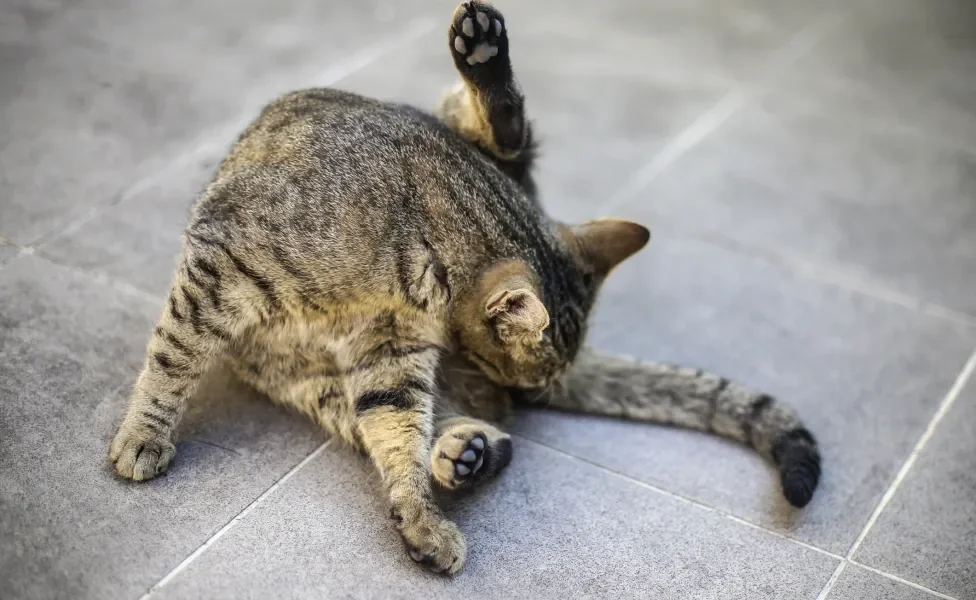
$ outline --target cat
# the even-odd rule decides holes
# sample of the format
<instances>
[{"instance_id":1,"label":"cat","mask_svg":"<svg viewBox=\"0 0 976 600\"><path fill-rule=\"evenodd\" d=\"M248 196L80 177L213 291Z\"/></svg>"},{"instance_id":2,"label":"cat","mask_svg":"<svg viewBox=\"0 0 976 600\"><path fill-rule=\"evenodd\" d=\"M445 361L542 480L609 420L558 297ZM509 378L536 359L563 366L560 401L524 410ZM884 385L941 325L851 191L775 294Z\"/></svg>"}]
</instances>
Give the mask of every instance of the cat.
<instances>
[{"instance_id":1,"label":"cat","mask_svg":"<svg viewBox=\"0 0 976 600\"><path fill-rule=\"evenodd\" d=\"M516 402L534 400L556 409L617 416L708 431L748 444L778 465L785 499L799 508L809 503L821 473L817 443L790 408L765 395L703 371L605 356L583 346L588 316L600 287L613 268L645 246L651 233L637 223L607 218L573 226L551 220L541 208L531 172L537 149L509 56L508 31L503 14L488 4L468 1L452 14L448 43L461 83L444 97L433 114L340 91L313 89L290 93L269 104L236 141L193 207L169 298L150 339L144 367L135 384L130 405L108 452L119 476L140 481L164 473L175 452L173 433L203 372L222 360L243 379L276 402L298 409L338 438L367 453L381 476L396 526L411 557L437 572L455 574L465 565L466 543L458 528L438 508L432 491L469 488L498 474L512 459L512 439L501 429Z\"/></svg>"}]
</instances>

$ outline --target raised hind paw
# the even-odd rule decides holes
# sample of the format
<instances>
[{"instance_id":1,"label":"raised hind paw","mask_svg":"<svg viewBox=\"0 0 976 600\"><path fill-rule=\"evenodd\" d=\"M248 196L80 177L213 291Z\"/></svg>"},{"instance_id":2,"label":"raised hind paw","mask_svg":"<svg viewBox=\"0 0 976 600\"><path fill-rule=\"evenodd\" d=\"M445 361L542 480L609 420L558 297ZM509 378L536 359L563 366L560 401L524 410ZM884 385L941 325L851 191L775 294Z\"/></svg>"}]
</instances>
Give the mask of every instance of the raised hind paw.
<instances>
[{"instance_id":1,"label":"raised hind paw","mask_svg":"<svg viewBox=\"0 0 976 600\"><path fill-rule=\"evenodd\" d=\"M490 78L504 84L512 76L508 54L508 40L503 17L494 7L480 2L464 2L454 12L449 33L453 57L458 70L465 76L475 80L481 85L487 85Z\"/></svg>"}]
</instances>

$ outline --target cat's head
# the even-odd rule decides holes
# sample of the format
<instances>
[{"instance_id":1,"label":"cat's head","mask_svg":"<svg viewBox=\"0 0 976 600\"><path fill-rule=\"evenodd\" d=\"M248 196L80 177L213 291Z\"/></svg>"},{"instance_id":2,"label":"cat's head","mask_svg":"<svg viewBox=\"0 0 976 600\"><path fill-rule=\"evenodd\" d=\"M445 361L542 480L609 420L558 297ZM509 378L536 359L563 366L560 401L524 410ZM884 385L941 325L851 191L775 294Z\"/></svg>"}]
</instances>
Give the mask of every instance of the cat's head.
<instances>
[{"instance_id":1,"label":"cat's head","mask_svg":"<svg viewBox=\"0 0 976 600\"><path fill-rule=\"evenodd\" d=\"M524 260L508 260L495 264L480 276L471 293L460 302L457 325L462 354L498 385L526 389L543 388L562 375L574 358L582 343L589 314L601 285L613 268L643 247L651 235L645 227L624 220L604 219L575 226L558 225L540 260L534 262L543 266L535 269Z\"/></svg>"}]
</instances>

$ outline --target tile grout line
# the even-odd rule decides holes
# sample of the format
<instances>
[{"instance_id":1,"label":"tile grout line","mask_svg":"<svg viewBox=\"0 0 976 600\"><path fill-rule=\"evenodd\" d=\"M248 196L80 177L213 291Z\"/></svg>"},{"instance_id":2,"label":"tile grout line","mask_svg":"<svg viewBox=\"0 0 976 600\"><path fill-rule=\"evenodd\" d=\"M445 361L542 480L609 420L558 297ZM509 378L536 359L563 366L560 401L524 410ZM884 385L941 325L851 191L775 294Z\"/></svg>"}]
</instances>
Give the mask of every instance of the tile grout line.
<instances>
[{"instance_id":1,"label":"tile grout line","mask_svg":"<svg viewBox=\"0 0 976 600\"><path fill-rule=\"evenodd\" d=\"M11 247L19 251L23 246L13 241L0 236L0 245L6 245Z\"/></svg>"},{"instance_id":2,"label":"tile grout line","mask_svg":"<svg viewBox=\"0 0 976 600\"><path fill-rule=\"evenodd\" d=\"M638 170L622 188L612 195L606 206L606 212L611 213L620 209L634 199L638 191L643 189L693 148L717 130L753 98L763 93L763 80L801 58L825 38L838 20L836 13L831 12L798 31L783 45L773 51L769 60L754 82L735 86L713 106L701 114L686 127L668 141L663 148Z\"/></svg>"},{"instance_id":3,"label":"tile grout line","mask_svg":"<svg viewBox=\"0 0 976 600\"><path fill-rule=\"evenodd\" d=\"M612 195L605 208L606 213L611 214L630 202L637 194L680 158L721 126L746 103L748 94L741 89L734 89L722 97L714 106L703 113L675 136L671 138L659 152L655 154L647 164L638 170L622 188Z\"/></svg>"},{"instance_id":4,"label":"tile grout line","mask_svg":"<svg viewBox=\"0 0 976 600\"><path fill-rule=\"evenodd\" d=\"M913 466L921 452L934 435L936 428L951 408L970 378L976 367L976 350L974 350L930 421L926 429L872 514L862 531L848 552L847 558L851 559L857 551L883 511L887 506Z\"/></svg>"},{"instance_id":5,"label":"tile grout line","mask_svg":"<svg viewBox=\"0 0 976 600\"><path fill-rule=\"evenodd\" d=\"M748 257L757 258L771 264L780 266L792 273L873 299L903 307L921 314L969 326L976 326L976 316L949 308L891 287L886 284L852 272L842 264L816 260L781 248L769 248L743 241L718 231L688 229L670 222L666 216L654 215L665 228L691 239L696 240Z\"/></svg>"},{"instance_id":6,"label":"tile grout line","mask_svg":"<svg viewBox=\"0 0 976 600\"><path fill-rule=\"evenodd\" d=\"M944 600L957 600L955 597L936 591L922 585L881 570L853 560L849 560L850 564L891 580L927 593Z\"/></svg>"},{"instance_id":7,"label":"tile grout line","mask_svg":"<svg viewBox=\"0 0 976 600\"><path fill-rule=\"evenodd\" d=\"M845 569L848 562L846 559L842 558L815 600L825 600L832 589Z\"/></svg>"},{"instance_id":8,"label":"tile grout line","mask_svg":"<svg viewBox=\"0 0 976 600\"><path fill-rule=\"evenodd\" d=\"M680 494L640 480L606 466L520 434L510 434L513 436L555 452L572 460L583 463L639 486L681 502L718 515L738 524L754 529L839 561L838 567L831 576L831 581L836 581L842 570L840 565L852 564L886 578L914 588L945 600L958 600L953 597L930 589L922 585L873 567L868 566L846 557L829 551L747 520L694 498Z\"/></svg>"},{"instance_id":9,"label":"tile grout line","mask_svg":"<svg viewBox=\"0 0 976 600\"><path fill-rule=\"evenodd\" d=\"M168 583L185 569L238 523L245 518L261 503L278 489L306 465L317 457L332 443L331 439L323 443L280 478L216 532L148 590L139 600L145 600Z\"/></svg>"},{"instance_id":10,"label":"tile grout line","mask_svg":"<svg viewBox=\"0 0 976 600\"><path fill-rule=\"evenodd\" d=\"M846 566L850 564L906 586L916 589L936 598L940 598L944 600L958 600L957 598L945 594L890 573L865 565L854 560L841 557L841 561L818 596L816 600L825 600L843 572L846 570Z\"/></svg>"},{"instance_id":11,"label":"tile grout line","mask_svg":"<svg viewBox=\"0 0 976 600\"><path fill-rule=\"evenodd\" d=\"M32 256L49 263L92 278L98 281L107 282L116 288L116 290L139 298L144 301L162 304L166 299L166 295L158 295L143 289L123 278L118 277L97 269L91 269L63 262L41 250L30 247L22 248L15 258L22 256ZM0 265L1 269L10 263Z\"/></svg>"},{"instance_id":12,"label":"tile grout line","mask_svg":"<svg viewBox=\"0 0 976 600\"><path fill-rule=\"evenodd\" d=\"M596 462L565 451L561 449L525 436L521 434L510 434L513 436L543 447L576 461L592 466L629 482L676 500L716 514L729 520L748 527L774 536L810 550L837 560L844 560L842 556L795 538L793 538L742 518L692 497L681 494L638 479Z\"/></svg>"},{"instance_id":13,"label":"tile grout line","mask_svg":"<svg viewBox=\"0 0 976 600\"><path fill-rule=\"evenodd\" d=\"M20 254L33 256L39 259L60 267L79 273L101 282L106 282L113 286L116 290L148 302L161 305L166 301L166 295L158 296L139 287L125 280L96 269L90 269L62 262L40 250L29 248Z\"/></svg>"},{"instance_id":14,"label":"tile grout line","mask_svg":"<svg viewBox=\"0 0 976 600\"><path fill-rule=\"evenodd\" d=\"M0 261L0 272L8 265L25 253L27 253L25 247L17 243L0 236L0 246L5 246L15 250L14 255L7 260Z\"/></svg>"},{"instance_id":15,"label":"tile grout line","mask_svg":"<svg viewBox=\"0 0 976 600\"><path fill-rule=\"evenodd\" d=\"M818 596L817 600L824 600L836 583L848 564L861 564L855 562L853 558L857 551L888 505L913 466L924 448L934 435L935 431L942 420L948 412L976 369L976 350L974 350L942 401L928 425L870 516L867 522L839 565ZM941 595L945 598L952 597Z\"/></svg>"},{"instance_id":16,"label":"tile grout line","mask_svg":"<svg viewBox=\"0 0 976 600\"><path fill-rule=\"evenodd\" d=\"M73 232L98 216L125 202L183 168L228 146L236 135L254 118L259 107L274 98L293 89L296 85L301 87L330 86L378 60L382 56L400 47L406 42L422 36L434 29L436 22L432 17L417 17L410 21L401 34L359 49L325 68L308 69L284 76L271 76L263 80L261 86L247 90L244 99L240 104L245 107L237 116L208 129L188 142L180 145L167 157L156 158L159 165L116 194L112 201L90 207L77 217L51 230L23 248L41 247L65 235Z\"/></svg>"},{"instance_id":17,"label":"tile grout line","mask_svg":"<svg viewBox=\"0 0 976 600\"><path fill-rule=\"evenodd\" d=\"M718 129L751 98L761 96L766 90L763 82L810 51L827 37L833 27L840 22L840 16L834 12L828 12L812 24L801 29L774 53L765 69L750 86L743 85L735 87L668 142L644 167L640 168L622 188L612 195L607 204L607 213L621 209L635 199L637 194L686 153ZM717 232L684 232L692 237L728 249L758 256L766 260L792 268L799 267L799 272L803 275L861 293L867 296L901 305L921 313L971 326L976 325L976 317L887 287L863 278L847 276L842 270L808 261L774 255L776 250L769 251L746 244Z\"/></svg>"}]
</instances>

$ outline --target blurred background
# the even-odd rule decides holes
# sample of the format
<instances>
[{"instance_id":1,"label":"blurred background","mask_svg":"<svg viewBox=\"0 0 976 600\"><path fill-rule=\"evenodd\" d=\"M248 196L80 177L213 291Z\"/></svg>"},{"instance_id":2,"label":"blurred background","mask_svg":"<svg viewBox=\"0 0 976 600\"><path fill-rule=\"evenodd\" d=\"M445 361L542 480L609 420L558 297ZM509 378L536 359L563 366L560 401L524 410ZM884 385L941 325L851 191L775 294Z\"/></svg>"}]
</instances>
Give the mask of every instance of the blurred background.
<instances>
[{"instance_id":1,"label":"blurred background","mask_svg":"<svg viewBox=\"0 0 976 600\"><path fill-rule=\"evenodd\" d=\"M774 471L747 449L699 434L600 419L529 411L515 425L516 462L499 481L453 503L449 511L468 536L468 567L452 581L416 569L399 546L368 464L312 427L216 372L185 419L170 476L137 486L115 480L104 457L169 282L188 208L234 137L266 102L290 89L325 85L428 107L455 81L446 32L455 3L442 1L2 0L0 21L0 598L289 598L386 597L976 599L976 302L976 4L968 0L544 0L497 0L511 38L512 61L543 147L538 179L544 204L559 219L626 216L652 228L650 247L613 274L596 315L590 341L605 350L707 368L773 393L797 408L824 447L823 485L809 508L795 513L781 499Z\"/></svg>"}]
</instances>

